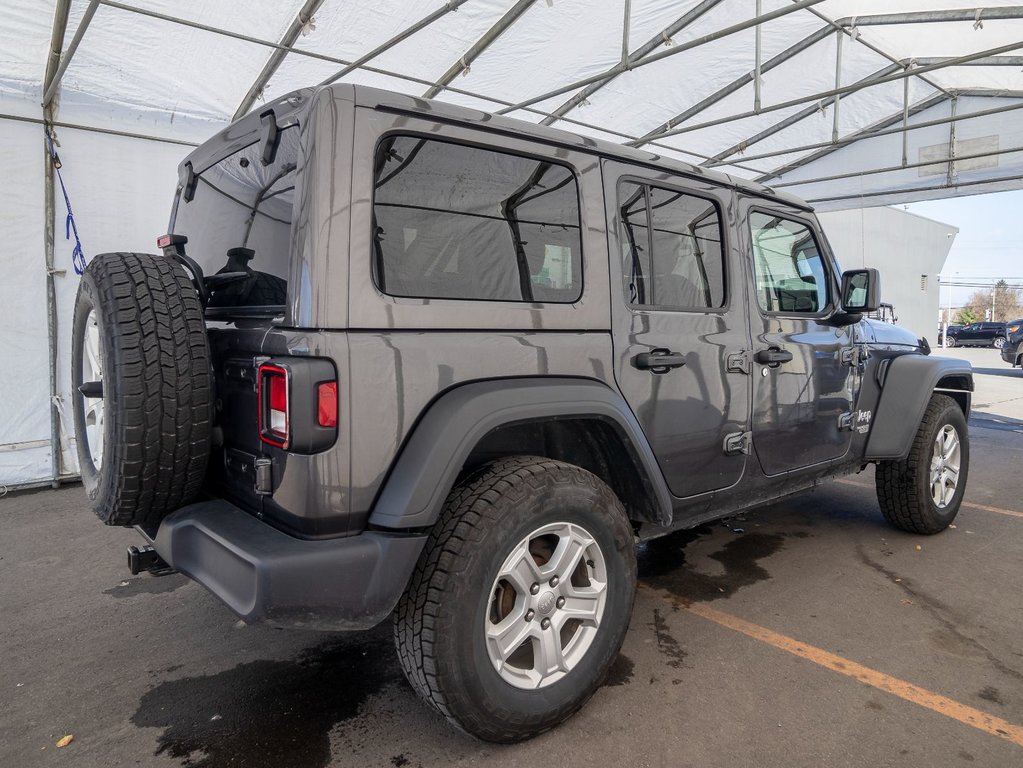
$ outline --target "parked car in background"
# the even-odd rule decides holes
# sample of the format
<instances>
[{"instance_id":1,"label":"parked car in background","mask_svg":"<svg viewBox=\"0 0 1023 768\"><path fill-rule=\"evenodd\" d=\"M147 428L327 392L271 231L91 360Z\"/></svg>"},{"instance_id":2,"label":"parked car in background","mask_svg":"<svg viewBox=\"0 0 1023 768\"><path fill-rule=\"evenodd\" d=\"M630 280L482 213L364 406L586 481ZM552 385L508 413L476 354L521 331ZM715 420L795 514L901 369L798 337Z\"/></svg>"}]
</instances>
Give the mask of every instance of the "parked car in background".
<instances>
[{"instance_id":1,"label":"parked car in background","mask_svg":"<svg viewBox=\"0 0 1023 768\"><path fill-rule=\"evenodd\" d=\"M1007 324L1004 343L1001 347L1001 355L1002 359L1011 365L1023 368L1023 319L1018 319L1012 321Z\"/></svg>"},{"instance_id":2,"label":"parked car in background","mask_svg":"<svg viewBox=\"0 0 1023 768\"><path fill-rule=\"evenodd\" d=\"M976 346L1002 348L1006 342L1006 323L994 322L980 322L970 324L953 331L953 326L949 326L947 347L964 346Z\"/></svg>"},{"instance_id":3,"label":"parked car in background","mask_svg":"<svg viewBox=\"0 0 1023 768\"><path fill-rule=\"evenodd\" d=\"M961 329L964 327L962 325L954 324L950 324L947 328L948 333L952 336ZM940 347L944 342L944 334L945 332L942 328L941 324L939 324L937 336L937 343Z\"/></svg>"}]
</instances>

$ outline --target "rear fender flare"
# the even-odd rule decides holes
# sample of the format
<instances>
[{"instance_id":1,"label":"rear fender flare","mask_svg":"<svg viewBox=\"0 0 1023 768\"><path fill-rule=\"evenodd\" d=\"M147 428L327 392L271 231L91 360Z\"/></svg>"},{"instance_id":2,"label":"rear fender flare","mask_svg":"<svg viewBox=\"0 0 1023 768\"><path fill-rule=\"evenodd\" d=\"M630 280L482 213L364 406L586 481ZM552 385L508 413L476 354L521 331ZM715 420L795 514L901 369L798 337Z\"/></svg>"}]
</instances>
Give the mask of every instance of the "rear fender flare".
<instances>
[{"instance_id":1,"label":"rear fender flare","mask_svg":"<svg viewBox=\"0 0 1023 768\"><path fill-rule=\"evenodd\" d=\"M522 379L480 381L462 385L443 394L429 406L409 437L393 466L375 503L368 523L373 527L391 529L412 529L429 527L438 519L445 500L471 452L481 439L496 428L519 422L546 419L590 417L602 420L612 425L629 448L657 514L659 523L667 525L672 519L671 496L649 444L637 420L622 396L601 382L585 379L564 378Z\"/></svg>"},{"instance_id":2,"label":"rear fender flare","mask_svg":"<svg viewBox=\"0 0 1023 768\"><path fill-rule=\"evenodd\" d=\"M968 419L973 383L972 366L965 360L911 354L905 354L882 362L877 375L883 377L880 397L873 419L873 424L866 448L865 458L869 460L900 459L907 455L931 396L937 391L955 396L964 410L964 414Z\"/></svg>"}]
</instances>

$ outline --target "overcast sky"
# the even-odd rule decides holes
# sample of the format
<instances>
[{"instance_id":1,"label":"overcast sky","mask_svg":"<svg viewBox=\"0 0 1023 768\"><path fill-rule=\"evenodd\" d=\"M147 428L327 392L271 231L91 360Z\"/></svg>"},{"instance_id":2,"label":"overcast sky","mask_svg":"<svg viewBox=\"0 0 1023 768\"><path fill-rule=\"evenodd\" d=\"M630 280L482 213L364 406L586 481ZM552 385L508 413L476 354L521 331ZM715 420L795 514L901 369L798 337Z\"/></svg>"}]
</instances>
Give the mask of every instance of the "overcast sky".
<instances>
[{"instance_id":1,"label":"overcast sky","mask_svg":"<svg viewBox=\"0 0 1023 768\"><path fill-rule=\"evenodd\" d=\"M916 214L958 227L960 231L954 241L942 274L942 278L961 279L967 277L985 277L1004 278L1011 283L1023 284L1023 190L922 202L899 206ZM955 305L962 304L976 288L962 288L953 290L952 300ZM942 306L947 300L947 294L944 288L941 293Z\"/></svg>"}]
</instances>

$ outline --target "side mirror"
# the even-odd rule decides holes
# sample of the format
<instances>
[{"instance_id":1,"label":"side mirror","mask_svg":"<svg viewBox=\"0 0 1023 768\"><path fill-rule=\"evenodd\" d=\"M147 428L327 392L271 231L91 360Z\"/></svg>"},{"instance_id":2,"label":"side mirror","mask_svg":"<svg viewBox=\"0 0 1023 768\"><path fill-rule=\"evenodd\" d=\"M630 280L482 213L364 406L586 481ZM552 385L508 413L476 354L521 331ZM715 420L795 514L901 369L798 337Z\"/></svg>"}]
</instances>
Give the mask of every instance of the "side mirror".
<instances>
[{"instance_id":1,"label":"side mirror","mask_svg":"<svg viewBox=\"0 0 1023 768\"><path fill-rule=\"evenodd\" d=\"M878 269L870 268L856 270L850 270L842 273L841 300L844 311L848 313L876 312L880 305L880 281Z\"/></svg>"}]
</instances>

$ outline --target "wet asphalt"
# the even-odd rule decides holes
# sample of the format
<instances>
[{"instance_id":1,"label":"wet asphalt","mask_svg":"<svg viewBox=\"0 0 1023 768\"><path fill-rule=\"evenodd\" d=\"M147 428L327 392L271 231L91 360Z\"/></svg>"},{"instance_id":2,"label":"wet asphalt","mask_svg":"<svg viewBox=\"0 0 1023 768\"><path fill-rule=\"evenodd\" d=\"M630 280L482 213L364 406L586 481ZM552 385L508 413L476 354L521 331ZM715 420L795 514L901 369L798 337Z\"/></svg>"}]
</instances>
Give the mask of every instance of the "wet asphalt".
<instances>
[{"instance_id":1,"label":"wet asphalt","mask_svg":"<svg viewBox=\"0 0 1023 768\"><path fill-rule=\"evenodd\" d=\"M605 685L576 718L535 740L508 748L484 744L456 732L417 699L401 676L387 626L356 634L309 633L242 625L212 596L180 575L131 577L123 552L137 537L132 531L102 527L83 510L81 487L14 494L0 500L0 767L60 765L290 768L440 766L1023 766L1023 746L775 647L684 608L690 604L710 607L1020 726L1023 720L1023 374L1005 367L992 350L956 351L982 369L971 426L972 460L967 502L954 527L936 537L916 537L891 529L880 516L868 473L640 548L641 584L625 646ZM54 743L68 733L75 741L59 750Z\"/></svg>"}]
</instances>

